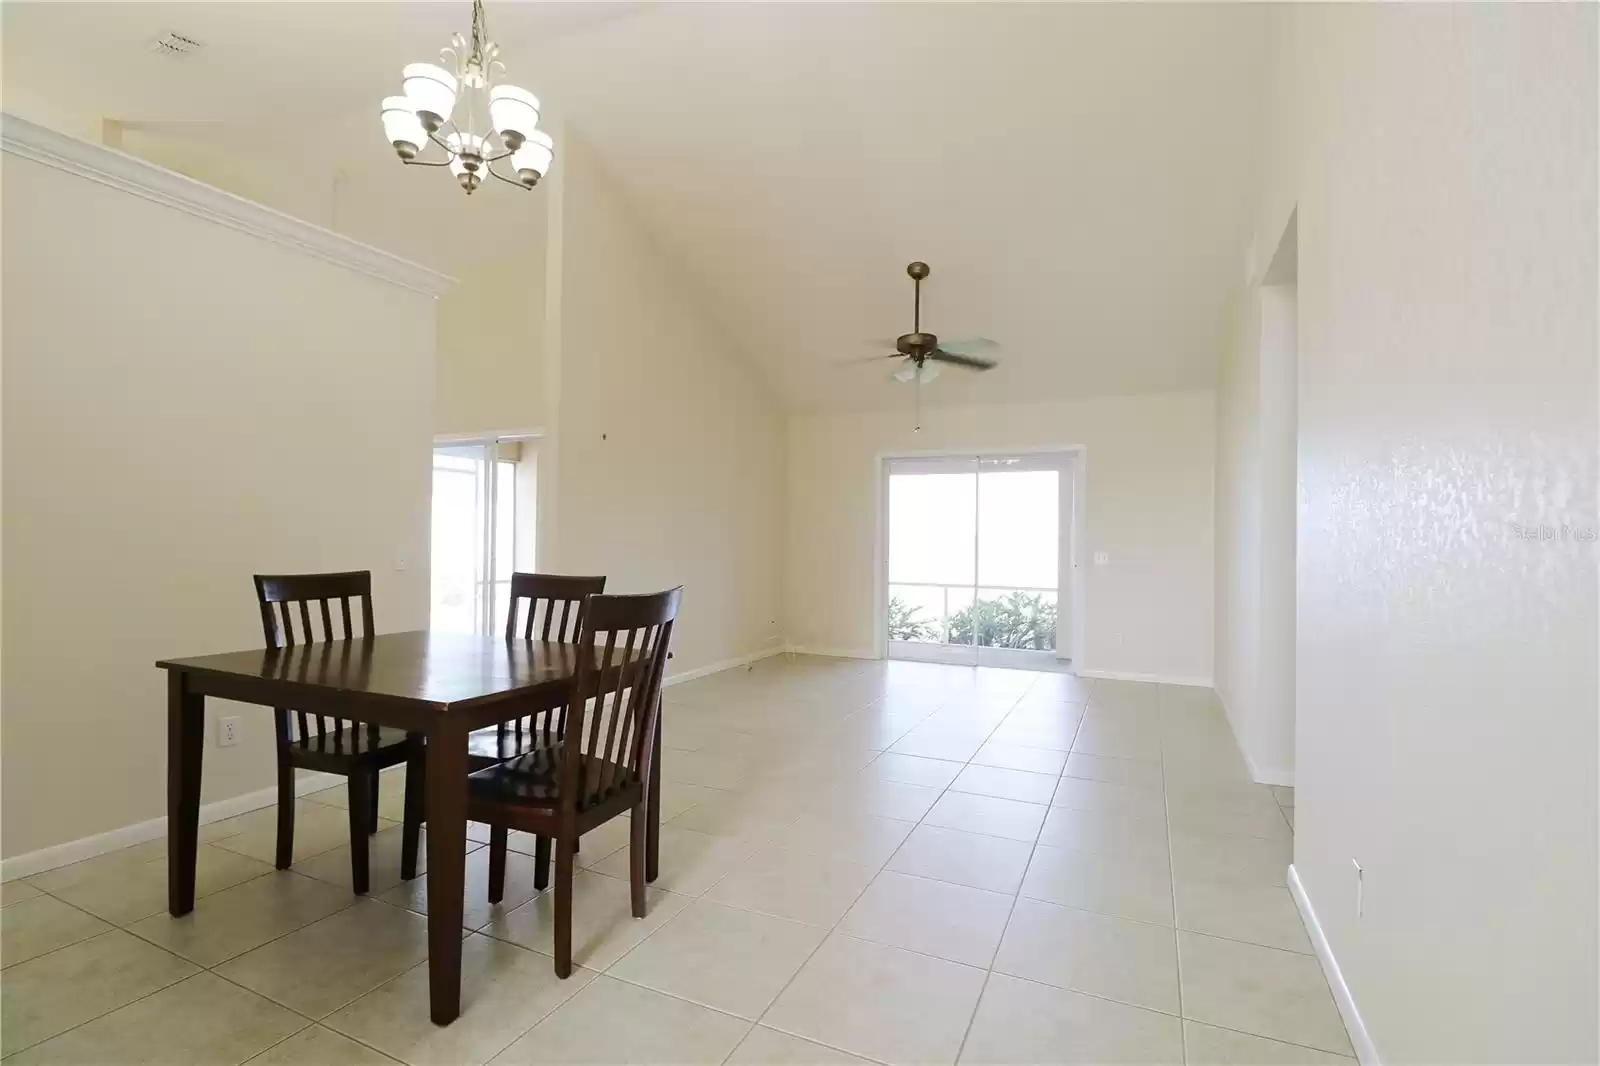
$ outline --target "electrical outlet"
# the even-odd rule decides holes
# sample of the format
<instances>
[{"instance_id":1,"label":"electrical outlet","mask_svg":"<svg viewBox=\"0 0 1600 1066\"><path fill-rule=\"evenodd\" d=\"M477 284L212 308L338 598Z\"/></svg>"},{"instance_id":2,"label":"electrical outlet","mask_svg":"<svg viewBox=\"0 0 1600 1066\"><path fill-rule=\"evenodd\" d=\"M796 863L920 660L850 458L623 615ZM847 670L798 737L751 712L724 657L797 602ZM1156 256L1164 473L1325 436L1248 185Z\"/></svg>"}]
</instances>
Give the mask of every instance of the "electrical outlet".
<instances>
[{"instance_id":1,"label":"electrical outlet","mask_svg":"<svg viewBox=\"0 0 1600 1066\"><path fill-rule=\"evenodd\" d=\"M240 717L226 717L218 720L217 746L222 747L233 746L238 744L240 723Z\"/></svg>"},{"instance_id":2,"label":"electrical outlet","mask_svg":"<svg viewBox=\"0 0 1600 1066\"><path fill-rule=\"evenodd\" d=\"M1097 551L1093 553L1093 563L1097 566L1103 566L1108 564L1109 560L1109 553L1105 551Z\"/></svg>"},{"instance_id":3,"label":"electrical outlet","mask_svg":"<svg viewBox=\"0 0 1600 1066\"><path fill-rule=\"evenodd\" d=\"M1352 858L1352 862L1355 872L1355 910L1358 918L1362 917L1364 906L1363 896L1364 882L1364 870L1357 860Z\"/></svg>"}]
</instances>

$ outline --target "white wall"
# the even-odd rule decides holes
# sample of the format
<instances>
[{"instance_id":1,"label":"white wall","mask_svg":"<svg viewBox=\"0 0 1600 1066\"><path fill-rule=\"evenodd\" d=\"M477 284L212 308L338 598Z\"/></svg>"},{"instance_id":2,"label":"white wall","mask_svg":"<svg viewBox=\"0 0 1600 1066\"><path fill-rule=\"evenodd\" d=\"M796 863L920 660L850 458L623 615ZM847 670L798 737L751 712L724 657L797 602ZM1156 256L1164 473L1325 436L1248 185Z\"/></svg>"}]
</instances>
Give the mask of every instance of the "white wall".
<instances>
[{"instance_id":1,"label":"white wall","mask_svg":"<svg viewBox=\"0 0 1600 1066\"><path fill-rule=\"evenodd\" d=\"M371 568L378 625L383 631L425 627L434 298L281 243L13 154L9 139L3 165L3 532L6 574L3 613L3 838L7 858L163 815L165 808L165 684L155 660L261 645L251 573ZM237 748L206 747L203 798L208 802L268 787L274 779L270 711L235 707L244 729ZM382 268L423 275L383 255L246 205L280 233ZM153 167L81 146L91 166L148 175ZM397 552L413 562L404 573L392 568Z\"/></svg>"},{"instance_id":2,"label":"white wall","mask_svg":"<svg viewBox=\"0 0 1600 1066\"><path fill-rule=\"evenodd\" d=\"M1274 74L1262 91L1274 102L1255 236L1260 257L1297 206L1300 384L1295 867L1383 1062L1595 1062L1597 942L1597 567L1593 541L1522 539L1516 527L1596 527L1597 435L1597 9L1591 5L1329 5L1280 8ZM1353 857L1365 868L1364 912L1356 915Z\"/></svg>"},{"instance_id":3,"label":"white wall","mask_svg":"<svg viewBox=\"0 0 1600 1066\"><path fill-rule=\"evenodd\" d=\"M1257 782L1285 785L1294 784L1295 587L1297 482L1296 297L1294 284L1251 285L1245 294L1236 333L1229 338L1219 365L1217 457L1216 572L1216 687L1249 770Z\"/></svg>"},{"instance_id":4,"label":"white wall","mask_svg":"<svg viewBox=\"0 0 1600 1066\"><path fill-rule=\"evenodd\" d=\"M456 271L457 285L439 301L435 428L438 434L463 434L490 431L523 431L542 427L546 416L543 383L544 249L533 247L513 257L466 266Z\"/></svg>"},{"instance_id":5,"label":"white wall","mask_svg":"<svg viewBox=\"0 0 1600 1066\"><path fill-rule=\"evenodd\" d=\"M1085 488L1078 575L1083 582L1082 657L1076 668L1211 684L1213 659L1212 630L1214 399L1208 392L1132 397L1110 397L1051 404L925 409L922 432L914 434L909 392L904 411L873 414L795 416L789 420L785 575L785 633L791 644L869 656L880 621L875 616L875 555L879 500L876 487L879 456L894 451L1025 451L1057 446L1082 445ZM1110 554L1106 567L1090 564L1095 550Z\"/></svg>"},{"instance_id":6,"label":"white wall","mask_svg":"<svg viewBox=\"0 0 1600 1066\"><path fill-rule=\"evenodd\" d=\"M587 148L568 132L552 203L560 218L551 225L553 271L546 338L553 380L546 384L552 437L540 450L540 503L546 541L540 545L541 568L609 575L608 592L654 591L682 584L685 592L674 643L674 674L771 648L777 631L783 466L782 418L748 360L730 346L707 312L710 303L656 247Z\"/></svg>"},{"instance_id":7,"label":"white wall","mask_svg":"<svg viewBox=\"0 0 1600 1066\"><path fill-rule=\"evenodd\" d=\"M1261 308L1257 292L1252 287L1240 301L1233 327L1221 353L1217 390L1215 538L1215 688L1227 714L1242 753L1251 747L1260 688L1261 628L1260 606L1261 486L1260 346Z\"/></svg>"},{"instance_id":8,"label":"white wall","mask_svg":"<svg viewBox=\"0 0 1600 1066\"><path fill-rule=\"evenodd\" d=\"M1261 432L1260 632L1261 644L1257 721L1243 750L1256 781L1292 786L1294 782L1296 605L1297 495L1298 478L1297 413L1297 293L1294 284L1274 284L1260 288L1261 314L1260 360Z\"/></svg>"},{"instance_id":9,"label":"white wall","mask_svg":"<svg viewBox=\"0 0 1600 1066\"><path fill-rule=\"evenodd\" d=\"M129 131L122 136L122 148L170 169L453 276L457 281L439 301L434 431L442 435L541 428L547 414L543 390L544 238L549 195L543 187L530 192L493 183L469 199L446 171L404 167L383 146L367 113L345 131L345 142L371 150L352 149L353 163L262 153L260 146L198 132Z\"/></svg>"}]
</instances>

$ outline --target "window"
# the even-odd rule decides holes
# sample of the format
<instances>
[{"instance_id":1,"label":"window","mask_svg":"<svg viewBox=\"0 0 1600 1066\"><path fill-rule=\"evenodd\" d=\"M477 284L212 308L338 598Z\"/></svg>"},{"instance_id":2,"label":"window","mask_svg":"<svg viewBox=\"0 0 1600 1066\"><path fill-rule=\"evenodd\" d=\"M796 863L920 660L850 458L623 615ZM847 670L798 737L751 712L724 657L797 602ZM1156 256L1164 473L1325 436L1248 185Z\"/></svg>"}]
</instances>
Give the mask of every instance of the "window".
<instances>
[{"instance_id":1,"label":"window","mask_svg":"<svg viewBox=\"0 0 1600 1066\"><path fill-rule=\"evenodd\" d=\"M515 569L533 570L534 516L536 482L532 442L497 438L479 441L451 442L434 448L433 463L430 627L447 631L493 633L503 629L509 600L510 577Z\"/></svg>"},{"instance_id":2,"label":"window","mask_svg":"<svg viewBox=\"0 0 1600 1066\"><path fill-rule=\"evenodd\" d=\"M890 656L979 665L1030 665L1029 658L1055 658L1060 654L1063 557L1068 549L1065 533L1070 527L1070 484L1063 455L995 457L962 456L889 460L886 465L887 579L885 624Z\"/></svg>"}]
</instances>

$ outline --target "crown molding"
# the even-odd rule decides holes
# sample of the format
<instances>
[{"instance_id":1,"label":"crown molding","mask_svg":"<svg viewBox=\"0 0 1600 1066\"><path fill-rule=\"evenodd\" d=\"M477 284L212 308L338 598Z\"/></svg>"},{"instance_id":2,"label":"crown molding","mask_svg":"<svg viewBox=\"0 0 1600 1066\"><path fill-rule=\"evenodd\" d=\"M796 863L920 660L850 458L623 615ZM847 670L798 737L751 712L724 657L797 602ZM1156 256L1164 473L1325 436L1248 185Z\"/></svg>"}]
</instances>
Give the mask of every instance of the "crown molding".
<instances>
[{"instance_id":1,"label":"crown molding","mask_svg":"<svg viewBox=\"0 0 1600 1066\"><path fill-rule=\"evenodd\" d=\"M456 279L431 269L122 152L61 133L8 113L0 113L0 151L107 186L373 277L436 298L448 291Z\"/></svg>"}]
</instances>

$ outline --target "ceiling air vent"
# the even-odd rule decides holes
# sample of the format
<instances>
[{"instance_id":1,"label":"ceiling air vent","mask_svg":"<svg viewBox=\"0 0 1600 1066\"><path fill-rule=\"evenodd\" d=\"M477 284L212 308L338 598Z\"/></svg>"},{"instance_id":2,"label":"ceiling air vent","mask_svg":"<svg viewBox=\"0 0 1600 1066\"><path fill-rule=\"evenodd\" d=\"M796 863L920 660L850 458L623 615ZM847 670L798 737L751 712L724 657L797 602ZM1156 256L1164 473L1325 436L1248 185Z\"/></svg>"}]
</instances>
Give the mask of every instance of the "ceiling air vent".
<instances>
[{"instance_id":1,"label":"ceiling air vent","mask_svg":"<svg viewBox=\"0 0 1600 1066\"><path fill-rule=\"evenodd\" d=\"M159 54L182 57L193 53L205 47L203 42L168 29L152 39L149 44L150 50Z\"/></svg>"}]
</instances>

